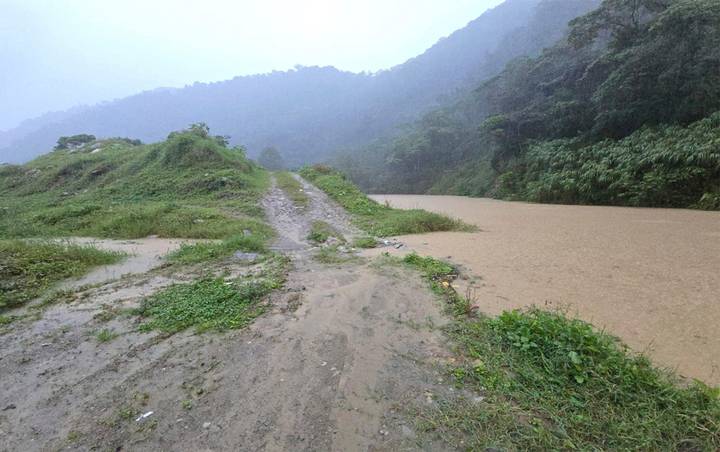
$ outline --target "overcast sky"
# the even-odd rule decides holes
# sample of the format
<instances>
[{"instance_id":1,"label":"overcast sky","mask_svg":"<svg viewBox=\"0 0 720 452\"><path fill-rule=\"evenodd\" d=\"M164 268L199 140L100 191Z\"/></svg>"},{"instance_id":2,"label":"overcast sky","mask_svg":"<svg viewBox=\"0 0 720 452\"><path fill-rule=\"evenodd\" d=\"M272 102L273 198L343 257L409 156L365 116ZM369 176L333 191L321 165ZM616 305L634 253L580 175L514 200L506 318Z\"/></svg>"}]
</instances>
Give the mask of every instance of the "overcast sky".
<instances>
[{"instance_id":1,"label":"overcast sky","mask_svg":"<svg viewBox=\"0 0 720 452\"><path fill-rule=\"evenodd\" d=\"M107 100L162 86L180 87L198 81L218 81L242 75L289 69L296 65L330 65L350 71L375 71L393 66L421 53L439 39L462 27L501 0L113 0L0 0L0 130L15 126L22 120L50 111Z\"/></svg>"}]
</instances>

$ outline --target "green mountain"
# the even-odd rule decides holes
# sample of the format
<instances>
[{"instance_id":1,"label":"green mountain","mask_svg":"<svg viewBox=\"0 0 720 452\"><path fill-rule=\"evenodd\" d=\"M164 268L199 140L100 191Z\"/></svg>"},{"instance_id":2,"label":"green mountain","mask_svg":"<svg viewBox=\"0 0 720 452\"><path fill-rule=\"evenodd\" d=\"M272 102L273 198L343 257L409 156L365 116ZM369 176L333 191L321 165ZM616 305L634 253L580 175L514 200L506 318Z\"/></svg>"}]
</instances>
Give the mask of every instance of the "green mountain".
<instances>
[{"instance_id":1,"label":"green mountain","mask_svg":"<svg viewBox=\"0 0 720 452\"><path fill-rule=\"evenodd\" d=\"M515 59L499 74L450 107L431 112L398 138L382 141L368 149L364 160L344 155L335 162L366 189L378 192L448 193L480 196L489 195L548 202L563 202L658 206L689 206L716 207L720 185L720 155L716 112L720 109L720 0L605 0L599 8L570 22L567 36L537 57Z\"/></svg>"},{"instance_id":2,"label":"green mountain","mask_svg":"<svg viewBox=\"0 0 720 452\"><path fill-rule=\"evenodd\" d=\"M440 41L422 54L392 68L372 74L343 72L332 67L298 67L294 70L240 77L215 83L198 83L178 89L158 89L115 101L45 116L27 122L15 129L0 134L0 161L23 162L47 152L59 137L85 133L101 137L127 136L150 142L162 140L169 132L196 122L206 122L216 132L230 137L232 143L246 146L250 155L256 157L263 148L272 147L278 149L289 166L322 161L338 150L361 146L375 139L394 134L398 126L415 121L425 113L446 104L484 80L497 74L506 63L517 56L536 53L562 36L565 22L597 6L597 0L508 0ZM539 3L562 4L552 15L542 18L535 13ZM544 21L543 28L533 24L539 20Z\"/></svg>"}]
</instances>

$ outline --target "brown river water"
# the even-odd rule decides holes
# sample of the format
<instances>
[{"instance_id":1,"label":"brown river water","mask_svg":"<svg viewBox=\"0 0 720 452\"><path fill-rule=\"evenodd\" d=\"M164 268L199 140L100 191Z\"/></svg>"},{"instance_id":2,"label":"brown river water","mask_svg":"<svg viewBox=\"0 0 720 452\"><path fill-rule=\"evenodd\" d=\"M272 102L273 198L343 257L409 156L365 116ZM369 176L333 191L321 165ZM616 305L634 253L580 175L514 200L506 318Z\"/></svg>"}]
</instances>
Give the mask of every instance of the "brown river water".
<instances>
[{"instance_id":1,"label":"brown river water","mask_svg":"<svg viewBox=\"0 0 720 452\"><path fill-rule=\"evenodd\" d=\"M401 241L419 253L452 260L462 265L477 277L475 296L481 311L496 315L504 310L535 305L561 308L617 336L634 349L649 354L658 365L673 368L683 376L700 379L712 385L720 385L720 213L673 209L651 209L531 204L449 196L399 195L376 195L372 198L399 208L422 208L459 218L480 228L478 233L437 233L399 237Z\"/></svg>"}]
</instances>

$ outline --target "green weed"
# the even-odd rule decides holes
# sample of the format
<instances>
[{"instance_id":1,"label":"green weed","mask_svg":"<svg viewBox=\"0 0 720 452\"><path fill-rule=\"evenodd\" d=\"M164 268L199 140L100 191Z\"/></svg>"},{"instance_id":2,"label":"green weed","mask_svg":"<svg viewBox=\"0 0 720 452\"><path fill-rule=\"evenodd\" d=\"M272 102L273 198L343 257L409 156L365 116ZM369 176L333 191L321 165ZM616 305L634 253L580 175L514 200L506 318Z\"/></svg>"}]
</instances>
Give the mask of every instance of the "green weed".
<instances>
[{"instance_id":1,"label":"green weed","mask_svg":"<svg viewBox=\"0 0 720 452\"><path fill-rule=\"evenodd\" d=\"M353 241L353 246L357 248L375 248L377 245L377 241L374 237L370 236L365 236L357 238Z\"/></svg>"},{"instance_id":2,"label":"green weed","mask_svg":"<svg viewBox=\"0 0 720 452\"><path fill-rule=\"evenodd\" d=\"M311 226L311 230L307 237L307 239L316 243L325 243L328 239L332 237L336 238L342 242L345 242L345 239L342 234L326 222L319 220L313 222Z\"/></svg>"},{"instance_id":3,"label":"green weed","mask_svg":"<svg viewBox=\"0 0 720 452\"><path fill-rule=\"evenodd\" d=\"M118 334L111 330L107 329L103 329L103 330L97 332L95 336L98 341L98 342L103 343L109 342L116 338Z\"/></svg>"},{"instance_id":4,"label":"green weed","mask_svg":"<svg viewBox=\"0 0 720 452\"><path fill-rule=\"evenodd\" d=\"M264 275L259 277L248 277L233 281L227 281L222 278L207 277L191 283L173 285L145 299L136 313L147 319L141 329L147 331L155 329L168 333L175 333L194 326L196 331L238 329L246 326L265 311L266 307L262 302L263 298L283 283L286 262L284 258L277 257L266 264Z\"/></svg>"},{"instance_id":5,"label":"green weed","mask_svg":"<svg viewBox=\"0 0 720 452\"><path fill-rule=\"evenodd\" d=\"M183 264L191 264L216 260L225 258L237 251L263 253L267 252L266 243L266 237L270 235L269 229L266 235L251 235L233 236L219 243L205 242L194 244L183 244L180 249L168 255L168 261Z\"/></svg>"}]
</instances>

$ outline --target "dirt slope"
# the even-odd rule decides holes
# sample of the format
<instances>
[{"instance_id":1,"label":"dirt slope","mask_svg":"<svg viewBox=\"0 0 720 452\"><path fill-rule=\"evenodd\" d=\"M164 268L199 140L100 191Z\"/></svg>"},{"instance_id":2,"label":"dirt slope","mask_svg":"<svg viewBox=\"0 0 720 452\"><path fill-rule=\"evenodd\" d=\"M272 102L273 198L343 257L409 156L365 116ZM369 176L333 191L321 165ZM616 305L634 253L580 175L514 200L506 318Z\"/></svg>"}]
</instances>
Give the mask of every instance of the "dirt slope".
<instances>
[{"instance_id":1,"label":"dirt slope","mask_svg":"<svg viewBox=\"0 0 720 452\"><path fill-rule=\"evenodd\" d=\"M433 364L446 359L441 333L429 326L442 324L439 305L419 279L397 267L380 267L358 258L349 263L327 266L313 260L313 249L304 238L313 219L323 219L348 235L354 232L343 211L316 190L306 185L312 204L305 210L295 208L280 190L273 188L264 201L269 219L279 232L276 248L290 252L294 263L285 290L272 296L273 311L257 320L249 329L221 334L188 332L164 338L154 333L137 333L133 317L119 316L103 323L97 314L135 305L147 294L178 280L195 278L197 274L177 275L162 269L89 289L71 303L53 305L43 313L41 320L15 322L0 340L0 450L254 450L390 450L419 448L412 423L402 414L411 403L432 403L434 393L448 391ZM111 328L122 334L110 343L99 343L92 334L100 328ZM149 416L136 422L139 414L152 412ZM253 270L226 268L232 272Z\"/></svg>"}]
</instances>

